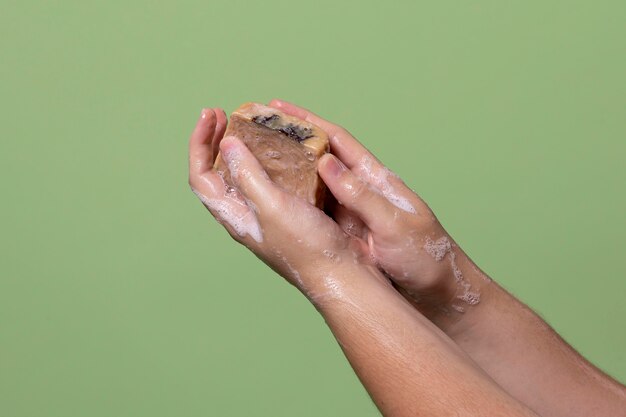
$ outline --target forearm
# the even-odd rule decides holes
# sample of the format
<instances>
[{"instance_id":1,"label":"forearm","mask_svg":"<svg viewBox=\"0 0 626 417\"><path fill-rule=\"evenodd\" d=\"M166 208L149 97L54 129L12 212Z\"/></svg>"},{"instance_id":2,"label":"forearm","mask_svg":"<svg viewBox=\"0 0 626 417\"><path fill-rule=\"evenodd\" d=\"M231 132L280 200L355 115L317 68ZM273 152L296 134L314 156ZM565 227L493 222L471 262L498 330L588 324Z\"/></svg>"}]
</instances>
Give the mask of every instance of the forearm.
<instances>
[{"instance_id":1,"label":"forearm","mask_svg":"<svg viewBox=\"0 0 626 417\"><path fill-rule=\"evenodd\" d=\"M590 364L575 351L537 315L496 283L485 278L466 256L462 254L459 261L467 279L471 282L474 288L480 288L480 303L467 309L465 313L454 313L439 322L440 327L499 384L511 394L539 414L564 417L597 415L610 416L621 416L626 408L625 388Z\"/></svg>"},{"instance_id":2,"label":"forearm","mask_svg":"<svg viewBox=\"0 0 626 417\"><path fill-rule=\"evenodd\" d=\"M394 283L399 292L424 315L449 335L483 368L509 392L546 415L615 415L615 410L626 409L623 387L600 372L578 355L536 315L483 275L462 252L447 234L430 209L417 195L379 161L346 130L301 107L279 100L272 100L271 106L318 125L329 134L333 155L323 157L318 165L318 173L339 204L332 215L345 232L363 241L365 251ZM365 314L356 308L339 308L347 303L330 303L335 307L321 310L357 371L377 402L389 402L383 397L378 399L376 378L368 374L370 364L364 355L378 352L372 346L381 345L380 333L390 340L401 340L404 348L397 352L412 352L416 358L424 353L424 346L433 334L422 335L428 325L414 318L412 324L400 324L401 330L394 328L398 323L411 322L406 303L397 302L397 294L378 296L376 289L352 294L358 307L368 306ZM418 367L404 376L407 380L421 382L420 372L433 364L411 363ZM375 324L377 334L368 333L367 329ZM409 341L417 346L413 352L408 345ZM446 352L455 350L444 342ZM428 392L428 386L418 388ZM401 317L395 321L393 314Z\"/></svg>"},{"instance_id":3,"label":"forearm","mask_svg":"<svg viewBox=\"0 0 626 417\"><path fill-rule=\"evenodd\" d=\"M330 274L320 281L315 289L309 291L309 297L325 319L355 371L374 401L385 416L433 416L450 415L452 410L460 415L504 415L508 416L529 415L533 414L502 390L441 331L418 312L374 270L362 270Z\"/></svg>"}]
</instances>

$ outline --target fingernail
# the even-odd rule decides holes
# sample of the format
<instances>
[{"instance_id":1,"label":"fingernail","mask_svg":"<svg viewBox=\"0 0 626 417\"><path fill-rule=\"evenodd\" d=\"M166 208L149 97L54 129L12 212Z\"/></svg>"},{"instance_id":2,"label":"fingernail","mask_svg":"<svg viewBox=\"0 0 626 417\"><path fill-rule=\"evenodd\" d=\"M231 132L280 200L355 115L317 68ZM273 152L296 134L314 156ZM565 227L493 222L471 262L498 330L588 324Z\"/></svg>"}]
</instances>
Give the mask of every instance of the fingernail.
<instances>
[{"instance_id":1,"label":"fingernail","mask_svg":"<svg viewBox=\"0 0 626 417\"><path fill-rule=\"evenodd\" d=\"M333 156L328 156L327 159L326 166L326 170L331 177L339 177L346 168L345 167L337 158Z\"/></svg>"},{"instance_id":2,"label":"fingernail","mask_svg":"<svg viewBox=\"0 0 626 417\"><path fill-rule=\"evenodd\" d=\"M201 119L206 119L207 116L206 111L208 109L204 108L201 111Z\"/></svg>"}]
</instances>

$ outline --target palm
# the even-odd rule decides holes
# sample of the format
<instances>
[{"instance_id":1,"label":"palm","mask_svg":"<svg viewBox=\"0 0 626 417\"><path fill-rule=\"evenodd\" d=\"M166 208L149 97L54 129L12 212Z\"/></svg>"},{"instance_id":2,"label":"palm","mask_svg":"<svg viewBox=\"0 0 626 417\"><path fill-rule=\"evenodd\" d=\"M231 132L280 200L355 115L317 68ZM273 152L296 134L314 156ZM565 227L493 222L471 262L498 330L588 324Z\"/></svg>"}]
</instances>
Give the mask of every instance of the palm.
<instances>
[{"instance_id":1,"label":"palm","mask_svg":"<svg viewBox=\"0 0 626 417\"><path fill-rule=\"evenodd\" d=\"M435 225L399 224L391 229L373 230L367 226L355 214L338 204L333 210L333 217L345 232L357 237L363 241L362 249L363 255L373 260L376 264L396 285L405 290L410 297L416 300L422 296L429 295L435 292L440 292L444 283L442 277L448 275L449 269L449 264L438 262L424 249L423 236L430 233L445 233L437 221Z\"/></svg>"}]
</instances>

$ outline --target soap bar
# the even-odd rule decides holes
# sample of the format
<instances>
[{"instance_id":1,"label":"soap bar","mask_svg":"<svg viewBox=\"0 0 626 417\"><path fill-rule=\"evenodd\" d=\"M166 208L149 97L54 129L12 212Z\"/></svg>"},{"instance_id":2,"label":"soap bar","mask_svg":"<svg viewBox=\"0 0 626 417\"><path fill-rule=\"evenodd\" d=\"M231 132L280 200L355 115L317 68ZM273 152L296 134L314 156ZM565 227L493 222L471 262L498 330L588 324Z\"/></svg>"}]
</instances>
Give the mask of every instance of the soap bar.
<instances>
[{"instance_id":1,"label":"soap bar","mask_svg":"<svg viewBox=\"0 0 626 417\"><path fill-rule=\"evenodd\" d=\"M318 126L259 103L248 102L242 105L232 113L225 134L238 137L251 151L263 166L271 180L285 190L305 200L311 204L323 209L326 192L325 186L317 172L317 163L320 157L329 150L328 135ZM219 153L214 164L214 169L221 174L228 185L233 185L227 165Z\"/></svg>"}]
</instances>

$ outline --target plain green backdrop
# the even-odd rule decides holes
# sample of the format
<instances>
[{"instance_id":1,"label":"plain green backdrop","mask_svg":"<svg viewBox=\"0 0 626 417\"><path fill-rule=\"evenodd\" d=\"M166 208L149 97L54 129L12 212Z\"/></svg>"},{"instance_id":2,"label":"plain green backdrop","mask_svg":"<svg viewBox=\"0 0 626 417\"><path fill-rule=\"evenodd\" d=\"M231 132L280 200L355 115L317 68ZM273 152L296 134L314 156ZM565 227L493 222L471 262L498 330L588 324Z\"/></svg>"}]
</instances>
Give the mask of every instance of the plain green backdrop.
<instances>
[{"instance_id":1,"label":"plain green backdrop","mask_svg":"<svg viewBox=\"0 0 626 417\"><path fill-rule=\"evenodd\" d=\"M374 416L378 414L319 315L298 292L227 236L190 191L187 181L187 140L202 107L222 107L229 113L243 102L282 98L298 103L347 128L426 200L455 239L486 272L535 309L582 354L620 380L626 380L624 241L626 234L626 79L626 3L622 1L458 1L420 2L262 1L206 1L167 2L0 1L0 257L0 416Z\"/></svg>"}]
</instances>

